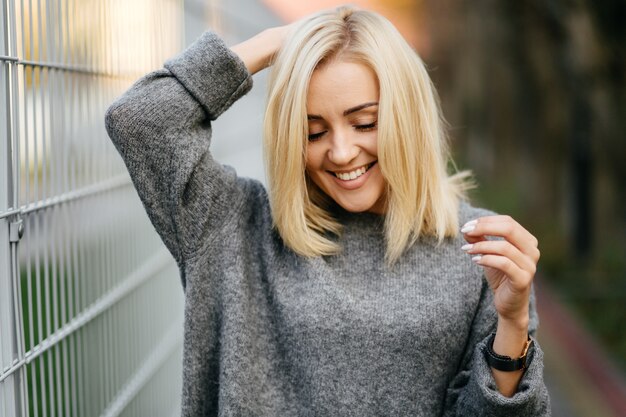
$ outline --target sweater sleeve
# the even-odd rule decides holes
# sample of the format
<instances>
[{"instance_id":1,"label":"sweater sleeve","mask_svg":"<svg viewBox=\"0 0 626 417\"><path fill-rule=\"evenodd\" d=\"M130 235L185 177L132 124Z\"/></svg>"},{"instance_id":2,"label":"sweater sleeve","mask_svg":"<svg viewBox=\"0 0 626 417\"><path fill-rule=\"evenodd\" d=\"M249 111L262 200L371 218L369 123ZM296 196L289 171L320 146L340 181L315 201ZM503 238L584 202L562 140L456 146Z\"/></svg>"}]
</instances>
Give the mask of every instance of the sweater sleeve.
<instances>
[{"instance_id":1,"label":"sweater sleeve","mask_svg":"<svg viewBox=\"0 0 626 417\"><path fill-rule=\"evenodd\" d=\"M534 289L531 294L530 309L529 335L533 338L534 346L529 357L529 363L519 383L517 392L511 397L506 397L498 391L491 369L486 361L484 353L490 334L496 331L497 315L493 301L493 293L484 279L481 295L481 301L475 316L463 360L458 372L449 385L446 400L445 417L485 416L502 417L520 416L527 417L550 416L549 396L543 380L543 353L535 338L538 322Z\"/></svg>"},{"instance_id":2,"label":"sweater sleeve","mask_svg":"<svg viewBox=\"0 0 626 417\"><path fill-rule=\"evenodd\" d=\"M207 31L181 54L165 62L164 68L145 75L108 108L105 118L106 129L115 146L123 158L134 185L155 228L179 265L196 249L201 241L213 238L236 214L243 201L243 182L238 181L233 169L217 163L210 154L211 122L252 88L252 79L241 59L229 49L217 35Z\"/></svg>"}]
</instances>

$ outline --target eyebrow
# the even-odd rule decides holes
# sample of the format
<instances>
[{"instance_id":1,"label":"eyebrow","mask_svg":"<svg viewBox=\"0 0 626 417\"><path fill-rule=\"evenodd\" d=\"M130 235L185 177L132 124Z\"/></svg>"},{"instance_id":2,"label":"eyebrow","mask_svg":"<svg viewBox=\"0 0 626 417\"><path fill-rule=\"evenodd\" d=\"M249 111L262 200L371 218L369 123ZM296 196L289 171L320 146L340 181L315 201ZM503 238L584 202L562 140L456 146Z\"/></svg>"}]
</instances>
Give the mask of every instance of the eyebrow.
<instances>
[{"instance_id":1,"label":"eyebrow","mask_svg":"<svg viewBox=\"0 0 626 417\"><path fill-rule=\"evenodd\" d=\"M348 109L343 112L343 116L347 116L348 115L369 107L378 105L378 102L368 102L353 107ZM306 116L308 120L323 120L323 116L319 115L310 114Z\"/></svg>"}]
</instances>

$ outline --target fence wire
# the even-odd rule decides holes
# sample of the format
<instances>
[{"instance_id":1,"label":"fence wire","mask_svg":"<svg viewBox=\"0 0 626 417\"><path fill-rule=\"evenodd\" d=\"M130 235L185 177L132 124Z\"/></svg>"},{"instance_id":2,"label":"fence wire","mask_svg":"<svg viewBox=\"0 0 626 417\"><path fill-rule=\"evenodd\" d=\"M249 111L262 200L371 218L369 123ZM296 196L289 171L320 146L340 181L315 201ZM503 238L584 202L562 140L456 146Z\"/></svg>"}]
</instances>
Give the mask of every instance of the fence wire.
<instances>
[{"instance_id":1,"label":"fence wire","mask_svg":"<svg viewBox=\"0 0 626 417\"><path fill-rule=\"evenodd\" d=\"M106 135L103 119L107 106L141 75L157 68L182 48L183 0L2 0L0 11L0 267L0 416L133 416L176 415L180 408L182 340L182 295L176 266L150 225L121 160Z\"/></svg>"}]
</instances>

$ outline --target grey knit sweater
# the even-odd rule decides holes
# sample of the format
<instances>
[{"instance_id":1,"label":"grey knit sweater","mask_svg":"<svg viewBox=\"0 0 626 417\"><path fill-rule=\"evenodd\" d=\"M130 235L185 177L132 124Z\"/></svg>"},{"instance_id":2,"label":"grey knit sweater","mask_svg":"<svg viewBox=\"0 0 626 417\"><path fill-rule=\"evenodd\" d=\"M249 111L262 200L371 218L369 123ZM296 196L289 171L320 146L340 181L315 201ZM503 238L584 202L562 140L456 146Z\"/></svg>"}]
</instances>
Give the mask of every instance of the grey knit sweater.
<instances>
[{"instance_id":1,"label":"grey knit sweater","mask_svg":"<svg viewBox=\"0 0 626 417\"><path fill-rule=\"evenodd\" d=\"M340 241L344 249L340 255L308 259L299 256L285 246L272 225L268 196L259 181L237 177L235 171L216 162L210 154L211 122L252 87L252 79L241 60L214 34L207 32L179 56L166 62L165 67L141 78L107 110L105 127L124 160L151 221L179 265L185 297L183 416L549 416L549 399L542 379L543 355L537 344L516 394L509 399L499 394L482 352L487 336L495 330L496 318L491 292L479 267L460 249L463 238L449 239L437 249L429 238L417 242L391 270L384 263L383 217L371 214L351 214L338 209L335 216L346 226ZM491 213L463 202L460 209L460 223ZM536 331L537 319L533 299L531 303L531 335Z\"/></svg>"}]
</instances>

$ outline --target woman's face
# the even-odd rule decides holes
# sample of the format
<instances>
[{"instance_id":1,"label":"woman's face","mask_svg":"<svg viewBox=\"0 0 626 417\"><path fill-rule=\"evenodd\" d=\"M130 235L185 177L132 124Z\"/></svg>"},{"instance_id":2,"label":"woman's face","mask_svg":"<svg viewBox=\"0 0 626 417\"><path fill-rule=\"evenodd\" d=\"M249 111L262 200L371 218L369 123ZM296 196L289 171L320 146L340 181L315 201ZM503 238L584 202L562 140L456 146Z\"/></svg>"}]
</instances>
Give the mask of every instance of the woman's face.
<instances>
[{"instance_id":1,"label":"woman's face","mask_svg":"<svg viewBox=\"0 0 626 417\"><path fill-rule=\"evenodd\" d=\"M374 72L363 64L338 60L331 62L314 71L310 82L307 100L307 108L309 135L306 153L306 172L314 183L344 209L351 212L371 212L383 215L385 208L385 182L377 162L377 133L379 90L378 80Z\"/></svg>"}]
</instances>

